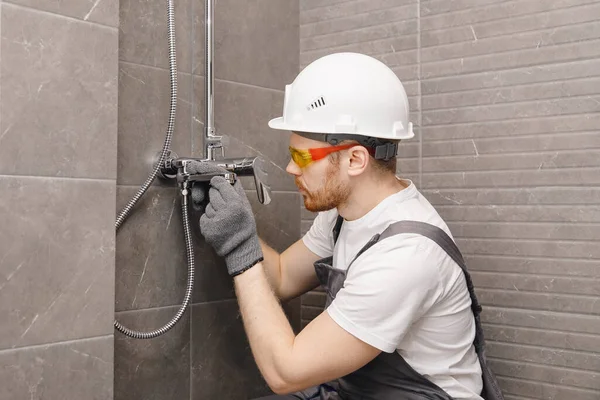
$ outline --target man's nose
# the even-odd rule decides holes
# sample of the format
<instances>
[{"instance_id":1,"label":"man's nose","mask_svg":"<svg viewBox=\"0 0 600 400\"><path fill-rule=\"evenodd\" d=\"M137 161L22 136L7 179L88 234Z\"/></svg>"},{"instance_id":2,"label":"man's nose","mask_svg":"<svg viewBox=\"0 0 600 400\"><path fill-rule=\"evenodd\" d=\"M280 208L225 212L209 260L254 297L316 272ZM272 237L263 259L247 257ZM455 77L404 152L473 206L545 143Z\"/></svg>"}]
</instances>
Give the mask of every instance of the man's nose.
<instances>
[{"instance_id":1,"label":"man's nose","mask_svg":"<svg viewBox=\"0 0 600 400\"><path fill-rule=\"evenodd\" d=\"M296 176L300 176L302 172L300 167L291 159L290 160L286 168L286 172L292 175Z\"/></svg>"}]
</instances>

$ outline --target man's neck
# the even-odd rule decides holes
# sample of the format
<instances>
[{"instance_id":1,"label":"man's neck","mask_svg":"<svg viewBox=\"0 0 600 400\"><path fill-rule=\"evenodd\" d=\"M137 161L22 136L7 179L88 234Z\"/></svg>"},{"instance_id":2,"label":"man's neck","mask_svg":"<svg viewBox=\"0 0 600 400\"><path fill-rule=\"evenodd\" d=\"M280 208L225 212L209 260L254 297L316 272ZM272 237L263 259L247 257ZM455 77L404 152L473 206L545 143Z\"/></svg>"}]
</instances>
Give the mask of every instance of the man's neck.
<instances>
[{"instance_id":1,"label":"man's neck","mask_svg":"<svg viewBox=\"0 0 600 400\"><path fill-rule=\"evenodd\" d=\"M355 185L349 198L343 205L338 206L338 212L345 220L350 221L357 220L365 215L373 209L386 198L408 187L406 183L391 175L379 180L366 179Z\"/></svg>"}]
</instances>

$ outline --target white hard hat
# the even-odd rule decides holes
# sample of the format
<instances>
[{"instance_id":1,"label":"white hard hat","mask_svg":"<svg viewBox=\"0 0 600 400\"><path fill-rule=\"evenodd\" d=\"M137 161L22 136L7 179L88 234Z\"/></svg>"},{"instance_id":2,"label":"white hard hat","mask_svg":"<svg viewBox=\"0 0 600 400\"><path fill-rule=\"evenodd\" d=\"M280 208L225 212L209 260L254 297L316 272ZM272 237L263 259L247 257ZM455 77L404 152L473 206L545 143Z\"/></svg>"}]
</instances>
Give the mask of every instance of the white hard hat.
<instances>
[{"instance_id":1,"label":"white hard hat","mask_svg":"<svg viewBox=\"0 0 600 400\"><path fill-rule=\"evenodd\" d=\"M283 110L283 116L269 121L269 126L274 129L325 134L345 134L365 136L387 140L411 139L414 135L412 125L409 121L409 109L407 95L401 82L390 68L374 58L359 53L337 53L322 57L308 65L296 78L292 84L286 86Z\"/></svg>"}]
</instances>

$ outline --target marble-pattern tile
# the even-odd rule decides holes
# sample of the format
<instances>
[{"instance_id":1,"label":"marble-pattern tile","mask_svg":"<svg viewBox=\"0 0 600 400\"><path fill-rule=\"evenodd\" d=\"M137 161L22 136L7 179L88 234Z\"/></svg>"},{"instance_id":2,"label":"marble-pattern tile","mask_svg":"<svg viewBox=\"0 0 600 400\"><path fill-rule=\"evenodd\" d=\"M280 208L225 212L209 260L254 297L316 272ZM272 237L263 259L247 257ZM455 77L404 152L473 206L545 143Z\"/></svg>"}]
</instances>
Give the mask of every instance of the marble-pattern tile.
<instances>
[{"instance_id":1,"label":"marble-pattern tile","mask_svg":"<svg viewBox=\"0 0 600 400\"><path fill-rule=\"evenodd\" d=\"M34 400L48 400L52 399L69 400L113 400L113 335L102 337L22 348L12 350L0 351L0 399L13 400L29 399Z\"/></svg>"},{"instance_id":2,"label":"marble-pattern tile","mask_svg":"<svg viewBox=\"0 0 600 400\"><path fill-rule=\"evenodd\" d=\"M119 0L24 0L4 0L5 3L11 3L33 8L44 11L80 19L84 21L94 22L116 28L119 24Z\"/></svg>"},{"instance_id":3,"label":"marble-pattern tile","mask_svg":"<svg viewBox=\"0 0 600 400\"><path fill-rule=\"evenodd\" d=\"M242 2L234 0L220 0L215 2L214 17L214 35L215 39L214 54L215 78L284 91L285 85L292 82L299 70L299 3L294 0L260 0L249 2ZM204 2L196 2L193 7L194 15L194 57L193 74L205 75L205 47Z\"/></svg>"},{"instance_id":4,"label":"marble-pattern tile","mask_svg":"<svg viewBox=\"0 0 600 400\"><path fill-rule=\"evenodd\" d=\"M7 228L0 230L0 322L0 349L110 334L113 330L114 306L114 255L115 181L97 181L65 179L10 177L0 177L0 226Z\"/></svg>"},{"instance_id":5,"label":"marble-pattern tile","mask_svg":"<svg viewBox=\"0 0 600 400\"><path fill-rule=\"evenodd\" d=\"M227 136L225 154L226 158L253 156L261 156L266 162L269 183L273 190L297 190L293 179L285 170L290 158L288 149L290 132L275 130L268 127L268 121L282 114L284 92L223 81L215 81L215 123L217 134ZM203 152L202 142L203 132L198 125L193 132L194 144L194 155L201 156ZM203 87L204 77L194 77L194 83L195 99L204 97ZM203 109L195 109L196 114L195 118L203 120ZM253 188L253 184L247 185L245 180L245 188L249 190Z\"/></svg>"},{"instance_id":6,"label":"marble-pattern tile","mask_svg":"<svg viewBox=\"0 0 600 400\"><path fill-rule=\"evenodd\" d=\"M192 352L192 400L213 399L244 400L268 394L269 390L254 361L245 333L237 304L234 300L194 305L192 311L192 339L193 343Z\"/></svg>"},{"instance_id":7,"label":"marble-pattern tile","mask_svg":"<svg viewBox=\"0 0 600 400\"><path fill-rule=\"evenodd\" d=\"M0 68L2 80L0 139L0 174L6 174L114 179L116 172L115 158L117 143L117 30L3 3L2 8L2 56Z\"/></svg>"},{"instance_id":8,"label":"marble-pattern tile","mask_svg":"<svg viewBox=\"0 0 600 400\"><path fill-rule=\"evenodd\" d=\"M159 153L162 149L166 136L170 107L170 77L167 71L155 68L124 63L120 63L119 79L118 152L118 183L124 185L141 185L152 170ZM171 149L180 156L189 155L191 147L190 143L191 105L191 75L179 74L178 81L178 96L175 126ZM156 179L154 184L175 187L173 182Z\"/></svg>"},{"instance_id":9,"label":"marble-pattern tile","mask_svg":"<svg viewBox=\"0 0 600 400\"><path fill-rule=\"evenodd\" d=\"M177 305L183 301L187 280L187 261L181 211L181 193L175 188L151 187L142 198L118 232L116 244L116 303L115 307L117 311ZM138 189L130 186L120 186L117 190L117 204L120 210Z\"/></svg>"},{"instance_id":10,"label":"marble-pattern tile","mask_svg":"<svg viewBox=\"0 0 600 400\"><path fill-rule=\"evenodd\" d=\"M190 398L190 311L189 307L178 323L166 333L154 339L131 339L118 332L115 333L115 359L114 363L115 371L114 400L186 400ZM129 328L144 331L150 331L158 328L166 323L176 314L178 307L165 307L165 308L117 313L117 319Z\"/></svg>"},{"instance_id":11,"label":"marble-pattern tile","mask_svg":"<svg viewBox=\"0 0 600 400\"><path fill-rule=\"evenodd\" d=\"M119 53L119 59L123 61L167 69L169 68L168 24L167 0L120 0ZM174 16L176 45L177 65L179 72L191 73L192 59L192 6L202 2L191 0L175 0L174 4L175 12Z\"/></svg>"}]
</instances>

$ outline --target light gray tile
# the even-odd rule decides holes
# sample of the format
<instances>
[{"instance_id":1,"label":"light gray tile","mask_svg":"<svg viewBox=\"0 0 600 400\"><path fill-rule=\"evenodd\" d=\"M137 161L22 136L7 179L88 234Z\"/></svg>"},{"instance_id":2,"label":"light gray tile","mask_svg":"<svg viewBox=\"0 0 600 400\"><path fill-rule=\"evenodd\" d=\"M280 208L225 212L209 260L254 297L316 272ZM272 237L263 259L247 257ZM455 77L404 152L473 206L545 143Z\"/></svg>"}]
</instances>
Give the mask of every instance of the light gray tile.
<instances>
[{"instance_id":1,"label":"light gray tile","mask_svg":"<svg viewBox=\"0 0 600 400\"><path fill-rule=\"evenodd\" d=\"M0 399L24 399L41 400L50 399L73 400L87 399L94 400L113 400L113 335L105 337L17 349L0 352Z\"/></svg>"},{"instance_id":2,"label":"light gray tile","mask_svg":"<svg viewBox=\"0 0 600 400\"><path fill-rule=\"evenodd\" d=\"M566 385L583 389L593 389L600 390L600 382L597 378L597 374L592 372L573 370L565 370L564 368L542 365L528 365L518 361L500 360L490 360L490 366L496 374L506 377L516 378L545 383L561 385Z\"/></svg>"},{"instance_id":3,"label":"light gray tile","mask_svg":"<svg viewBox=\"0 0 600 400\"><path fill-rule=\"evenodd\" d=\"M519 327L486 325L484 327L487 340L518 344L531 345L535 345L541 342L552 347L585 352L595 352L597 349L597 339L591 335L573 335L568 332L564 332L531 328Z\"/></svg>"},{"instance_id":4,"label":"light gray tile","mask_svg":"<svg viewBox=\"0 0 600 400\"><path fill-rule=\"evenodd\" d=\"M99 23L113 27L118 27L119 23L119 0L23 0L4 0L5 3L13 3L53 13L76 18L86 21Z\"/></svg>"},{"instance_id":5,"label":"light gray tile","mask_svg":"<svg viewBox=\"0 0 600 400\"><path fill-rule=\"evenodd\" d=\"M528 67L560 62L572 62L581 59L591 59L600 57L600 50L598 44L600 40L596 39L588 41L548 46L543 46L520 50L508 53L490 53L475 57L467 57L427 63L423 63L421 68L423 80L424 79L485 72L492 70L499 70Z\"/></svg>"},{"instance_id":6,"label":"light gray tile","mask_svg":"<svg viewBox=\"0 0 600 400\"><path fill-rule=\"evenodd\" d=\"M2 80L0 154L0 173L7 174L99 178L114 178L116 173L115 162L117 135L117 30L81 22L4 3L2 7L2 59L1 68Z\"/></svg>"},{"instance_id":7,"label":"light gray tile","mask_svg":"<svg viewBox=\"0 0 600 400\"><path fill-rule=\"evenodd\" d=\"M545 142L544 135L560 133L569 134L576 132L596 132L600 119L600 113L563 115L558 118L553 117L488 121L475 122L464 124L429 126L422 126L424 147L427 141L438 140L445 140L500 137L507 138L523 136L534 136ZM560 99L566 100L568 105L568 99Z\"/></svg>"},{"instance_id":8,"label":"light gray tile","mask_svg":"<svg viewBox=\"0 0 600 400\"><path fill-rule=\"evenodd\" d=\"M182 400L189 399L190 393L190 348L192 344L190 340L190 316L191 310L189 307L180 321L168 332L156 338L144 340L128 338L120 333L115 333L115 387L114 400ZM168 307L166 308L117 313L118 320L129 328L144 331L154 330L165 324L176 314L178 307Z\"/></svg>"},{"instance_id":9,"label":"light gray tile","mask_svg":"<svg viewBox=\"0 0 600 400\"><path fill-rule=\"evenodd\" d=\"M256 398L269 393L268 387L261 376L252 356L237 305L235 301L220 302L194 305L192 312L192 338L194 345L192 349L192 398L197 400L204 399L218 399L242 400Z\"/></svg>"},{"instance_id":10,"label":"light gray tile","mask_svg":"<svg viewBox=\"0 0 600 400\"><path fill-rule=\"evenodd\" d=\"M182 219L180 191L175 188L153 188L149 189L117 234L116 257L116 303L115 307L117 311L175 305L179 304L183 301L187 280L188 269ZM138 190L134 187L119 187L117 201L119 211ZM198 259L196 264L203 269L202 260ZM194 219L191 224L198 223Z\"/></svg>"},{"instance_id":11,"label":"light gray tile","mask_svg":"<svg viewBox=\"0 0 600 400\"><path fill-rule=\"evenodd\" d=\"M374 10L365 15L361 14L351 14L342 18L328 19L321 20L317 22L308 24L303 24L300 28L300 38L330 34L346 31L366 28L377 25L390 24L400 21L417 18L418 14L418 6L416 2L412 4L404 4L394 8Z\"/></svg>"},{"instance_id":12,"label":"light gray tile","mask_svg":"<svg viewBox=\"0 0 600 400\"><path fill-rule=\"evenodd\" d=\"M112 326L114 311L114 254L115 184L111 181L88 181L41 178L23 178L1 177L0 182L0 226L11 228L0 230L0 318L4 323L0 325L0 348L6 348L88 337L112 333Z\"/></svg>"},{"instance_id":13,"label":"light gray tile","mask_svg":"<svg viewBox=\"0 0 600 400\"><path fill-rule=\"evenodd\" d=\"M298 72L299 42L298 11L298 1L292 0L241 2L234 0L222 0L215 3L215 50L215 78L282 90L284 90L286 84L291 83ZM196 39L194 43L195 50L194 73L204 75L204 47L204 10L202 6L194 4L194 10L196 25L194 29Z\"/></svg>"},{"instance_id":14,"label":"light gray tile","mask_svg":"<svg viewBox=\"0 0 600 400\"><path fill-rule=\"evenodd\" d=\"M355 47L365 43L365 51L373 43L376 47L380 46L384 43L400 43L406 46L413 45L414 36L418 34L418 22L416 18L405 20L400 20L390 24L376 25L366 28L346 30L329 35L309 36L300 39L300 44L301 60L303 64L312 61L318 57L311 56L311 52L322 52L329 48L334 48L347 46L351 46ZM386 51L396 49L388 46L386 49L380 49L376 54L384 53ZM403 38L409 38L409 42L404 41ZM309 57L308 61L303 57Z\"/></svg>"},{"instance_id":15,"label":"light gray tile","mask_svg":"<svg viewBox=\"0 0 600 400\"><path fill-rule=\"evenodd\" d=\"M120 0L119 53L120 60L133 63L159 67L166 70L169 66L168 25L167 0ZM176 50L178 71L190 73L192 62L192 7L196 7L197 1L187 0L174 0L175 13L174 17L175 25Z\"/></svg>"},{"instance_id":16,"label":"light gray tile","mask_svg":"<svg viewBox=\"0 0 600 400\"><path fill-rule=\"evenodd\" d=\"M499 53L524 49L537 49L544 47L575 42L599 38L600 30L595 22L597 21L588 22L575 25L569 25L541 31L526 32L514 34L510 36L510 41L503 36L499 37L485 38L475 40L476 36L475 28L473 31L474 39L469 41L421 49L421 61L425 63L433 61L445 60L450 58L473 57L480 55L489 54L489 49L494 49L494 51Z\"/></svg>"},{"instance_id":17,"label":"light gray tile","mask_svg":"<svg viewBox=\"0 0 600 400\"><path fill-rule=\"evenodd\" d=\"M170 106L170 77L167 71L159 69L120 62L119 101L118 183L126 185L141 185L152 170L155 161L164 144L168 125ZM181 156L188 156L191 151L191 75L180 74L178 78L178 96L175 127L171 149ZM173 186L173 181L162 181L157 179L154 184Z\"/></svg>"},{"instance_id":18,"label":"light gray tile","mask_svg":"<svg viewBox=\"0 0 600 400\"><path fill-rule=\"evenodd\" d=\"M600 327L597 316L560 312L553 312L534 310L515 309L496 307L485 307L482 316L482 322L490 324L511 326L568 332L575 334L592 334L596 336L600 333Z\"/></svg>"},{"instance_id":19,"label":"light gray tile","mask_svg":"<svg viewBox=\"0 0 600 400\"><path fill-rule=\"evenodd\" d=\"M598 397L598 391L594 390L588 390L572 387L553 384L545 384L519 379L513 379L500 376L498 380L500 387L507 396L513 395L512 398L520 399L524 398L551 399L589 400L596 400Z\"/></svg>"},{"instance_id":20,"label":"light gray tile","mask_svg":"<svg viewBox=\"0 0 600 400\"><path fill-rule=\"evenodd\" d=\"M235 157L260 156L266 161L267 171L269 175L268 180L273 190L297 190L294 181L285 169L290 159L288 148L289 144L289 132L274 130L268 127L268 121L272 118L281 116L284 96L283 92L222 81L216 81L215 88L215 126L218 134L228 136L228 143L225 149L225 157L230 158ZM202 151L201 143L196 141L204 136L198 123L194 132L194 154L201 155ZM195 90L195 98L202 98L203 78L194 76ZM247 190L253 189L245 180L244 185ZM202 112L202 108L195 111ZM200 119L200 115L194 117Z\"/></svg>"},{"instance_id":21,"label":"light gray tile","mask_svg":"<svg viewBox=\"0 0 600 400\"><path fill-rule=\"evenodd\" d=\"M524 15L531 14L540 13L551 10L593 3L596 1L592 0L560 0L551 2L528 2L520 4L516 8L514 3L506 2L495 3L485 7L480 7L435 15L425 16L421 17L421 27L422 31L436 30L470 24L503 19L509 19ZM454 9L455 4L451 3ZM460 2L456 4L460 7Z\"/></svg>"}]
</instances>

